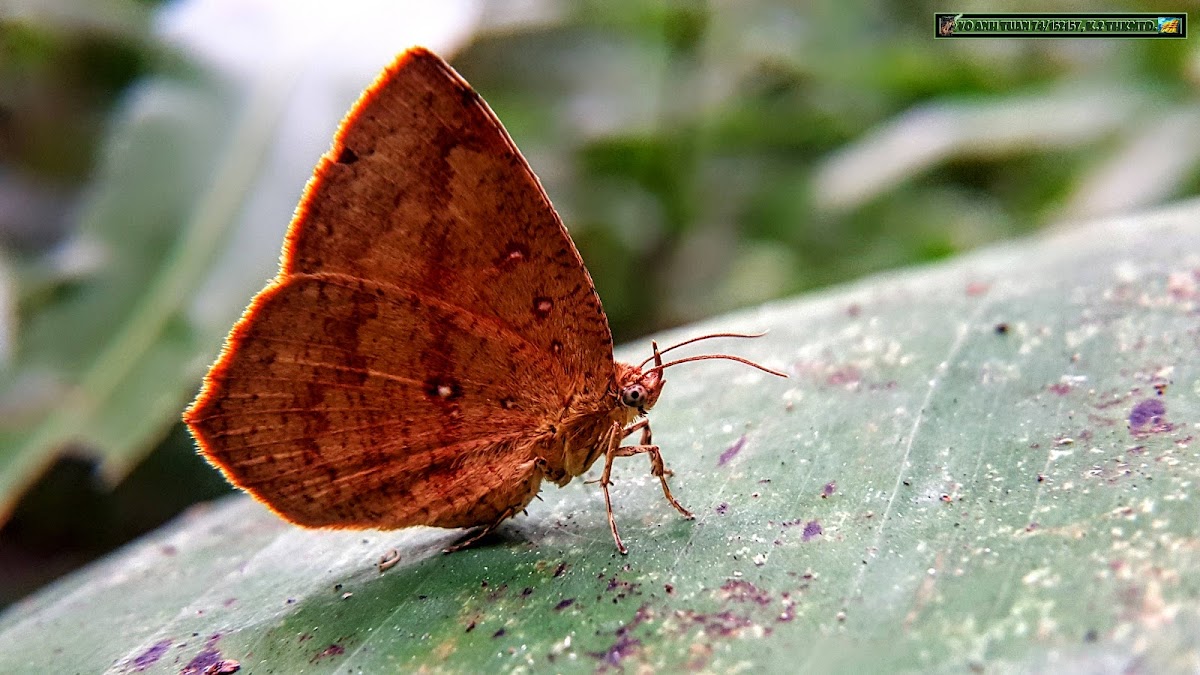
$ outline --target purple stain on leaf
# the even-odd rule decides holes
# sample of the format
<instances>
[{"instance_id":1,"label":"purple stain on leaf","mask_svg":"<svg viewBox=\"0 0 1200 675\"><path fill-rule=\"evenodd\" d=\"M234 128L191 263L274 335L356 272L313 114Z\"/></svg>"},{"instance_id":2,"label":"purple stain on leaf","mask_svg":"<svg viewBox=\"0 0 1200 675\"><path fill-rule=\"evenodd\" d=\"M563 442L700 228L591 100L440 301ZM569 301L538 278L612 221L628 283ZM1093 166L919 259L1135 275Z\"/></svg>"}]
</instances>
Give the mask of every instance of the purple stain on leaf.
<instances>
[{"instance_id":1,"label":"purple stain on leaf","mask_svg":"<svg viewBox=\"0 0 1200 675\"><path fill-rule=\"evenodd\" d=\"M630 620L618 628L614 633L618 636L623 636L628 634L642 624L651 621L654 615L653 611L648 604L643 604L638 609Z\"/></svg>"},{"instance_id":2,"label":"purple stain on leaf","mask_svg":"<svg viewBox=\"0 0 1200 675\"><path fill-rule=\"evenodd\" d=\"M716 507L715 508L715 512L719 515L723 515L727 512L729 504L725 502L723 502Z\"/></svg>"},{"instance_id":3,"label":"purple stain on leaf","mask_svg":"<svg viewBox=\"0 0 1200 675\"><path fill-rule=\"evenodd\" d=\"M575 598L569 598L561 601L554 607L554 611L560 611L565 609L569 607L575 603Z\"/></svg>"},{"instance_id":4,"label":"purple stain on leaf","mask_svg":"<svg viewBox=\"0 0 1200 675\"><path fill-rule=\"evenodd\" d=\"M764 606L771 604L772 600L770 594L748 581L740 579L733 579L725 582L720 589L721 596L727 601L740 602L752 602Z\"/></svg>"},{"instance_id":5,"label":"purple stain on leaf","mask_svg":"<svg viewBox=\"0 0 1200 675\"><path fill-rule=\"evenodd\" d=\"M744 448L747 439L745 435L743 435L721 454L718 461L718 466L723 466L733 459Z\"/></svg>"},{"instance_id":6,"label":"purple stain on leaf","mask_svg":"<svg viewBox=\"0 0 1200 675\"><path fill-rule=\"evenodd\" d=\"M345 654L345 647L335 643L330 645L310 659L310 663L315 663L323 659L335 656L339 656Z\"/></svg>"},{"instance_id":7,"label":"purple stain on leaf","mask_svg":"<svg viewBox=\"0 0 1200 675\"><path fill-rule=\"evenodd\" d=\"M861 372L856 368L852 366L846 366L838 368L826 378L826 382L831 386L851 386L860 382L862 378Z\"/></svg>"},{"instance_id":8,"label":"purple stain on leaf","mask_svg":"<svg viewBox=\"0 0 1200 675\"><path fill-rule=\"evenodd\" d=\"M755 624L749 616L728 610L714 613L704 613L691 610L677 610L674 618L678 621L685 623L692 623L700 626L707 636L736 637L746 628Z\"/></svg>"},{"instance_id":9,"label":"purple stain on leaf","mask_svg":"<svg viewBox=\"0 0 1200 675\"><path fill-rule=\"evenodd\" d=\"M156 643L150 647L144 652L133 659L131 663L132 667L138 671L142 671L154 664L165 654L172 642L170 639L165 639Z\"/></svg>"},{"instance_id":10,"label":"purple stain on leaf","mask_svg":"<svg viewBox=\"0 0 1200 675\"><path fill-rule=\"evenodd\" d=\"M1131 429L1138 430L1148 426L1158 426L1162 421L1162 417L1167 412L1164 403L1158 399L1146 399L1135 405L1129 416L1129 422Z\"/></svg>"},{"instance_id":11,"label":"purple stain on leaf","mask_svg":"<svg viewBox=\"0 0 1200 675\"><path fill-rule=\"evenodd\" d=\"M608 648L605 652L595 652L590 654L605 664L617 668L621 667L623 659L640 649L642 643L639 640L625 634L619 636L612 646Z\"/></svg>"},{"instance_id":12,"label":"purple stain on leaf","mask_svg":"<svg viewBox=\"0 0 1200 675\"><path fill-rule=\"evenodd\" d=\"M221 657L220 652L211 646L206 648L199 653L180 671L181 675L201 675L207 672L211 669L217 668L224 661Z\"/></svg>"},{"instance_id":13,"label":"purple stain on leaf","mask_svg":"<svg viewBox=\"0 0 1200 675\"><path fill-rule=\"evenodd\" d=\"M807 542L814 538L823 534L823 529L817 520L813 520L806 523L802 535L802 541Z\"/></svg>"},{"instance_id":14,"label":"purple stain on leaf","mask_svg":"<svg viewBox=\"0 0 1200 675\"><path fill-rule=\"evenodd\" d=\"M824 485L821 496L824 498L831 496L836 492L837 486L835 481L832 481Z\"/></svg>"}]
</instances>

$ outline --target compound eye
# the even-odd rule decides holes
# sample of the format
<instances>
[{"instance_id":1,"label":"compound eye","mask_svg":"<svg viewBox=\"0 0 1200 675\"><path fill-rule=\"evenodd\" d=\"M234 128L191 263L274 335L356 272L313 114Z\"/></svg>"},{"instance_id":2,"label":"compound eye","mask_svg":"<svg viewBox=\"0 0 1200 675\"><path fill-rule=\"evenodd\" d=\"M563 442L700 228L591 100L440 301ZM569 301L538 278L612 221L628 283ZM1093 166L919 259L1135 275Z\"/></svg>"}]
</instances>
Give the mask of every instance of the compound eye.
<instances>
[{"instance_id":1,"label":"compound eye","mask_svg":"<svg viewBox=\"0 0 1200 675\"><path fill-rule=\"evenodd\" d=\"M633 408L640 407L646 399L646 392L644 387L638 383L623 390L621 396L621 401L624 406Z\"/></svg>"}]
</instances>

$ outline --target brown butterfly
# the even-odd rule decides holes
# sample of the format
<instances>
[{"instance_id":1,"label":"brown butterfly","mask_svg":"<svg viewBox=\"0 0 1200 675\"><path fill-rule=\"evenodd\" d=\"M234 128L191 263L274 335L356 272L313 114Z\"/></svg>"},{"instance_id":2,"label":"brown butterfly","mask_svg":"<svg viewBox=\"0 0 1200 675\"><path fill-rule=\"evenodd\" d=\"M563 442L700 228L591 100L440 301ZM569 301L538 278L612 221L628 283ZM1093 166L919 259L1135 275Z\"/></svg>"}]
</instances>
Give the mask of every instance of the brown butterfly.
<instances>
[{"instance_id":1,"label":"brown butterfly","mask_svg":"<svg viewBox=\"0 0 1200 675\"><path fill-rule=\"evenodd\" d=\"M608 493L613 458L647 453L667 499L684 517L693 517L671 494L663 461L644 415L659 399L666 367L706 358L733 359L784 376L735 356L703 355L665 363L655 344L652 366L614 363L608 321L583 262L534 174L486 103L439 57L419 47L403 53L363 94L344 121L306 188L286 237L279 275L256 297L232 330L197 399L184 416L205 457L237 485L292 523L315 528L398 528L415 525L485 528L456 548L468 545L526 507L545 479L562 486L605 457L601 483L614 541L623 554ZM621 447L622 439L640 430L640 444ZM752 337L722 333L689 340L669 349L710 337Z\"/></svg>"}]
</instances>

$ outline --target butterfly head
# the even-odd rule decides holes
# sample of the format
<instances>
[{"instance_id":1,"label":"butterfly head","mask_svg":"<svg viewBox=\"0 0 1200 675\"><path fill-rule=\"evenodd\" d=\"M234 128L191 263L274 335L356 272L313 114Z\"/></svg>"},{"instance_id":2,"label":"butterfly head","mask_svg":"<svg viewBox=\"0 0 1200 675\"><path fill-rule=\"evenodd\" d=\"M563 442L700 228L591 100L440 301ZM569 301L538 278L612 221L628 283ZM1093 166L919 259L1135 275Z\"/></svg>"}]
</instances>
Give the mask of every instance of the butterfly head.
<instances>
[{"instance_id":1,"label":"butterfly head","mask_svg":"<svg viewBox=\"0 0 1200 675\"><path fill-rule=\"evenodd\" d=\"M719 337L750 338L759 337L763 334L751 334L720 333L697 337L674 345L660 351L657 343L652 341L653 355L637 366L618 363L616 380L618 402L624 408L642 416L655 405L665 382L663 373L666 368L687 362L710 359L721 359L737 361L776 376L787 377L785 373L770 369L740 357L726 354L707 354L680 359L663 364L662 354L682 346L702 340ZM653 366L646 368L650 361L654 362Z\"/></svg>"},{"instance_id":2,"label":"butterfly head","mask_svg":"<svg viewBox=\"0 0 1200 675\"><path fill-rule=\"evenodd\" d=\"M656 367L643 371L640 367L619 363L617 377L617 397L620 405L627 409L634 410L643 415L654 406L658 399L665 381L661 367L662 363L656 343L655 348Z\"/></svg>"},{"instance_id":3,"label":"butterfly head","mask_svg":"<svg viewBox=\"0 0 1200 675\"><path fill-rule=\"evenodd\" d=\"M660 351L657 343L652 341L653 355L636 366L621 363L617 363L617 396L619 404L628 411L643 415L656 404L665 381L663 373L666 368L693 361L712 359L722 359L736 361L753 367L773 375L786 378L786 374L763 366L741 357L725 354L706 354L679 359L664 364L662 354L694 342L718 337L747 338L760 337L764 334L717 333L702 336L683 341ZM646 368L650 361L654 362L653 366Z\"/></svg>"}]
</instances>

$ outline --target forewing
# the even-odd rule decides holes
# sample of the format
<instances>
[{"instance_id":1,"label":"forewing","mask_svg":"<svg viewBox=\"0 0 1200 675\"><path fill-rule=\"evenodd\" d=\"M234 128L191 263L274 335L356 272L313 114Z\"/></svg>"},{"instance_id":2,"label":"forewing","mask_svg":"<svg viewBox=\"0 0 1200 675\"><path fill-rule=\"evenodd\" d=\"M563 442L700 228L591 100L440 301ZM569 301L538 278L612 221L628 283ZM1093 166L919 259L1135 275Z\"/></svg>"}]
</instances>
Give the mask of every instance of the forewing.
<instances>
[{"instance_id":1,"label":"forewing","mask_svg":"<svg viewBox=\"0 0 1200 675\"><path fill-rule=\"evenodd\" d=\"M312 526L396 528L415 524L450 526L481 524L501 516L505 500L531 499L538 486L529 449L549 412L538 388L545 384L529 365L545 358L544 349L492 317L417 290L338 274L322 273L286 276L260 293L231 333L223 354L207 376L203 391L185 417L206 456L234 482L295 523Z\"/></svg>"},{"instance_id":2,"label":"forewing","mask_svg":"<svg viewBox=\"0 0 1200 675\"><path fill-rule=\"evenodd\" d=\"M543 390L564 404L573 396L592 398L603 395L612 380L612 345L608 324L587 270L535 176L489 107L443 60L423 49L413 49L401 56L363 95L348 115L306 190L290 230L281 274L333 272L384 282L431 297L445 298L524 337L558 365L560 378L542 383Z\"/></svg>"}]
</instances>

